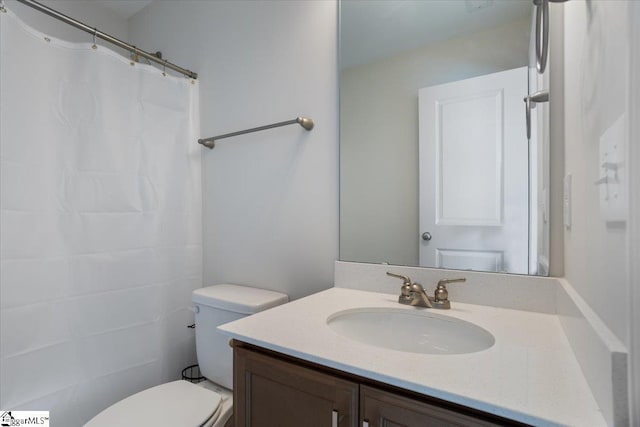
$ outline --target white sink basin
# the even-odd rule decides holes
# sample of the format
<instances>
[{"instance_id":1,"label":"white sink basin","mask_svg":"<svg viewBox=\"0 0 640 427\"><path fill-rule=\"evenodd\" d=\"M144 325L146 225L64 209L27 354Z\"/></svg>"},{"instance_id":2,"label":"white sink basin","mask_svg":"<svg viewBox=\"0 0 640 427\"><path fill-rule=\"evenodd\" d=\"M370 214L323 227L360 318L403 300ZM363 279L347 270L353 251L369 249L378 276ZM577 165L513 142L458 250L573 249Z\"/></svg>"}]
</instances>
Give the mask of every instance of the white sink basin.
<instances>
[{"instance_id":1,"label":"white sink basin","mask_svg":"<svg viewBox=\"0 0 640 427\"><path fill-rule=\"evenodd\" d=\"M434 313L433 310L425 310L415 311L403 309L381 308L363 308L342 311L332 314L327 320L328 326L337 333L353 340L378 347L406 352L436 354L458 354L478 352L491 347L495 342L493 335L484 329L471 323L455 318Z\"/></svg>"}]
</instances>

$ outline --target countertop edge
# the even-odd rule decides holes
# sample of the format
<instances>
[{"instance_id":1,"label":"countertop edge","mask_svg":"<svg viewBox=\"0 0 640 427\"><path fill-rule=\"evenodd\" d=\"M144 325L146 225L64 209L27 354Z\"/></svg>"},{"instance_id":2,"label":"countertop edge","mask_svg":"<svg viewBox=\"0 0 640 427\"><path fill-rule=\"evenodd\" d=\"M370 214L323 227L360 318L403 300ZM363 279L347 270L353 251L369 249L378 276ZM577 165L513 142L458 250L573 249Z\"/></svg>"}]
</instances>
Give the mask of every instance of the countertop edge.
<instances>
[{"instance_id":1,"label":"countertop edge","mask_svg":"<svg viewBox=\"0 0 640 427\"><path fill-rule=\"evenodd\" d=\"M259 334L250 328L243 331L242 327L238 328L238 324L243 324L247 318L218 327L221 332L235 339L270 350L348 373L360 376L414 392L434 397L467 407L528 424L557 426L570 425L544 416L525 412L512 408L507 405L501 407L499 404L480 400L461 394L418 383L412 382L383 373L370 370L334 359L328 358L290 346L260 338ZM350 292L365 292L386 297L397 298L393 295L372 293L367 291L340 288L331 288L302 299L294 301L288 305L304 306L307 298L331 297L330 293L349 291ZM606 425L600 409L596 406L587 412L600 419L594 419L593 425ZM510 310L501 308L479 306L486 310ZM558 316L542 313L532 313L547 316Z\"/></svg>"}]
</instances>

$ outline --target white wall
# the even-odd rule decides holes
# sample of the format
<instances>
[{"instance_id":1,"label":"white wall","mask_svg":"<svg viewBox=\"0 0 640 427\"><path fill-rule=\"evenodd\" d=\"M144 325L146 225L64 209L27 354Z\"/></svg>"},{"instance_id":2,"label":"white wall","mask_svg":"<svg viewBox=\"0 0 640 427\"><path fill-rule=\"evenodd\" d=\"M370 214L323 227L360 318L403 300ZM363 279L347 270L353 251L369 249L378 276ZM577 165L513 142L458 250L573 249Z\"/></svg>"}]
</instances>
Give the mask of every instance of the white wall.
<instances>
[{"instance_id":1,"label":"white wall","mask_svg":"<svg viewBox=\"0 0 640 427\"><path fill-rule=\"evenodd\" d=\"M637 276L632 281L632 270L637 275L637 260L637 250L638 232L637 228L639 214L637 198L640 193L637 126L633 138L629 138L630 124L638 122L638 59L635 51L635 69L631 61L633 48L637 49L638 40L632 39L631 30L639 25L637 7L634 2L616 1L572 1L564 4L565 10L565 80L565 172L572 175L572 227L565 231L565 274L567 279L614 333L631 351L631 368L637 370L638 328L632 324L632 318L637 318L638 307L629 302L638 292ZM624 160L624 173L637 179L629 179L628 195L636 202L628 212L627 221L607 222L600 213L600 187L593 183L603 175L599 157L600 136L622 116L626 116L625 136L620 139L627 144L627 156ZM632 241L636 241L635 252L630 251ZM634 399L637 410L639 395Z\"/></svg>"},{"instance_id":2,"label":"white wall","mask_svg":"<svg viewBox=\"0 0 640 427\"><path fill-rule=\"evenodd\" d=\"M129 31L133 42L141 46L154 46L162 50L167 59L199 73L202 136L206 137L285 120L304 114L314 119L316 126L310 133L297 126L290 126L220 141L212 151L203 148L204 285L229 282L283 291L296 299L331 286L333 282L333 264L338 254L338 204L337 37L337 4L332 1L278 1L256 2L216 1L158 1L134 16L130 21Z\"/></svg>"},{"instance_id":3,"label":"white wall","mask_svg":"<svg viewBox=\"0 0 640 427\"><path fill-rule=\"evenodd\" d=\"M629 191L630 199L630 251L629 255L631 296L629 300L630 314L630 320L631 384L632 412L632 419L636 424L640 424L640 308L640 265L637 261L640 257L640 193L638 186L640 179L640 120L632 120L630 134L629 160L635 167L630 172L629 181L634 183L633 191ZM634 2L631 6L631 11L629 15L631 32L631 60L628 74L635 77L630 79L630 117L636 118L640 117L640 80L638 76L640 69L640 2Z\"/></svg>"},{"instance_id":4,"label":"white wall","mask_svg":"<svg viewBox=\"0 0 640 427\"><path fill-rule=\"evenodd\" d=\"M549 105L549 197L549 250L550 276L559 277L564 277L564 238L563 215L563 187L564 165L564 17L564 9L562 3L550 3L550 12L549 57L548 61L549 75L549 89L551 101Z\"/></svg>"},{"instance_id":5,"label":"white wall","mask_svg":"<svg viewBox=\"0 0 640 427\"><path fill-rule=\"evenodd\" d=\"M619 1L596 1L589 3L578 1L565 3L565 173L572 175L572 226L565 233L565 276L620 339L628 345L628 306L622 302L628 300L629 284L627 272L627 226L625 222L606 222L600 214L600 187L594 184L602 175L599 157L599 138L622 114L628 117L629 69L629 23L627 19L630 4Z\"/></svg>"},{"instance_id":6,"label":"white wall","mask_svg":"<svg viewBox=\"0 0 640 427\"><path fill-rule=\"evenodd\" d=\"M102 7L94 2L86 1L60 0L42 0L41 3L60 12L99 30L126 41L128 35L127 20L109 9ZM88 43L92 42L92 35L75 28L56 19L14 0L6 0L5 5L26 23L42 32L63 40Z\"/></svg>"},{"instance_id":7,"label":"white wall","mask_svg":"<svg viewBox=\"0 0 640 427\"><path fill-rule=\"evenodd\" d=\"M404 265L418 265L419 220L418 215L418 89L426 87L528 65L530 21L526 18L488 30L434 44L379 61L341 70L341 121L340 174L341 178L340 219L340 259L347 261L382 262Z\"/></svg>"}]
</instances>

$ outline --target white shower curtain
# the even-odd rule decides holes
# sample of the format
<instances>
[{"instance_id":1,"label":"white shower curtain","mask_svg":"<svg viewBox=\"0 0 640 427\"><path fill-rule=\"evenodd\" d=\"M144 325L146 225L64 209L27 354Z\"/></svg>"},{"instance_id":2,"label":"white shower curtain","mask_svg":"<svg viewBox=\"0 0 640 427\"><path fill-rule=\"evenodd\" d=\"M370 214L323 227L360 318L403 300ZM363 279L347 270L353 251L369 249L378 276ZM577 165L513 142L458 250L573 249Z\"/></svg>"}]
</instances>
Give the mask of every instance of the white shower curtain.
<instances>
[{"instance_id":1,"label":"white shower curtain","mask_svg":"<svg viewBox=\"0 0 640 427\"><path fill-rule=\"evenodd\" d=\"M181 368L195 361L193 330L186 327L194 320L190 308L191 290L202 285L202 257L200 148L196 142L197 120L197 82L181 77L163 76L162 71L147 65L134 64L105 47L59 41L26 27L12 12L1 13L0 94L0 216L0 408L4 410L50 410L51 426L78 426L112 403L144 388L180 377Z\"/></svg>"}]
</instances>

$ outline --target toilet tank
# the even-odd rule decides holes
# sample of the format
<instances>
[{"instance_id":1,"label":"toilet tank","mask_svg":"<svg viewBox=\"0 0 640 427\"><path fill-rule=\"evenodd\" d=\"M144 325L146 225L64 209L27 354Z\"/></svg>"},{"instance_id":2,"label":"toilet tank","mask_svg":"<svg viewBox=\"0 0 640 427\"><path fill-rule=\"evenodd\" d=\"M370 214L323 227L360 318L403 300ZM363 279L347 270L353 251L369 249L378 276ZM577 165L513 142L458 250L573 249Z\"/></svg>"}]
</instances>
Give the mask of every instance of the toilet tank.
<instances>
[{"instance_id":1,"label":"toilet tank","mask_svg":"<svg viewBox=\"0 0 640 427\"><path fill-rule=\"evenodd\" d=\"M217 326L236 320L287 302L289 297L285 294L273 291L230 284L222 284L201 288L193 291L192 300L196 308L195 320L196 326L196 345L197 357L201 372L207 379L227 388L231 389L233 384L233 358L228 336L222 334L217 330Z\"/></svg>"}]
</instances>

